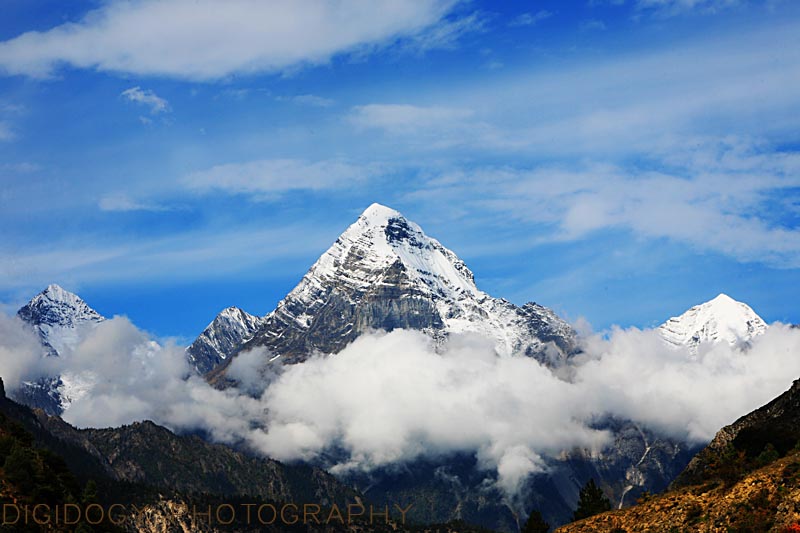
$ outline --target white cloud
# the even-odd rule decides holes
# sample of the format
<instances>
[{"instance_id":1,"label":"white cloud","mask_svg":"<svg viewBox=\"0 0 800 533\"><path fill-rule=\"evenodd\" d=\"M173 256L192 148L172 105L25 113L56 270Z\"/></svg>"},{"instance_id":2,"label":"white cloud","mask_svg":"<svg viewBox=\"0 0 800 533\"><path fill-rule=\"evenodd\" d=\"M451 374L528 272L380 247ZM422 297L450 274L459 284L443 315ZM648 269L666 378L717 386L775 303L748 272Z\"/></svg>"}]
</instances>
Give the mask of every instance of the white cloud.
<instances>
[{"instance_id":1,"label":"white cloud","mask_svg":"<svg viewBox=\"0 0 800 533\"><path fill-rule=\"evenodd\" d=\"M391 145L394 154L405 144L417 153L420 148L439 149L441 144L433 142L419 143L406 134L438 136L446 126L448 143L491 154L502 153L533 157L579 156L606 159L645 154L660 147L664 140L679 136L717 135L790 136L797 130L796 110L800 108L800 96L787 88L800 84L800 58L790 52L797 47L796 30L790 25L686 42L680 47L646 49L628 55L565 67L550 68L530 74L511 74L495 79L484 79L425 94L424 102L406 101L356 107L351 114L351 121L409 137Z\"/></svg>"},{"instance_id":2,"label":"white cloud","mask_svg":"<svg viewBox=\"0 0 800 533\"><path fill-rule=\"evenodd\" d=\"M280 101L288 101L296 104L312 106L313 107L330 107L335 103L333 99L326 98L311 94L301 94L289 97L277 97L276 99Z\"/></svg>"},{"instance_id":3,"label":"white cloud","mask_svg":"<svg viewBox=\"0 0 800 533\"><path fill-rule=\"evenodd\" d=\"M150 211L164 211L168 209L163 206L136 200L124 194L113 194L102 197L98 203L98 206L102 211L115 212Z\"/></svg>"},{"instance_id":4,"label":"white cloud","mask_svg":"<svg viewBox=\"0 0 800 533\"><path fill-rule=\"evenodd\" d=\"M10 141L15 139L16 135L13 130L10 124L6 121L0 120L0 141Z\"/></svg>"},{"instance_id":5,"label":"white cloud","mask_svg":"<svg viewBox=\"0 0 800 533\"><path fill-rule=\"evenodd\" d=\"M120 96L127 99L129 101L148 107L150 110L151 114L156 114L170 111L169 103L164 99L155 94L152 90L143 90L137 86L124 90Z\"/></svg>"},{"instance_id":6,"label":"white cloud","mask_svg":"<svg viewBox=\"0 0 800 533\"><path fill-rule=\"evenodd\" d=\"M581 22L580 26L581 30L587 31L594 30L603 30L607 29L606 25L603 21L596 19L590 19Z\"/></svg>"},{"instance_id":7,"label":"white cloud","mask_svg":"<svg viewBox=\"0 0 800 533\"><path fill-rule=\"evenodd\" d=\"M408 42L407 47L418 52L423 52L434 49L451 49L455 47L458 41L468 34L475 33L479 33L485 31L485 20L481 13L473 12L471 14L457 18L443 20L441 23L431 27L428 31L422 32L417 35Z\"/></svg>"},{"instance_id":8,"label":"white cloud","mask_svg":"<svg viewBox=\"0 0 800 533\"><path fill-rule=\"evenodd\" d=\"M354 107L348 119L354 124L362 128L370 128L381 129L394 134L413 135L418 133L435 132L453 128L463 123L474 114L471 110L467 109L439 106L419 106L407 104L370 104Z\"/></svg>"},{"instance_id":9,"label":"white cloud","mask_svg":"<svg viewBox=\"0 0 800 533\"><path fill-rule=\"evenodd\" d=\"M429 32L436 32L440 23L456 4L456 0L376 0L368 2L353 0L330 2L319 0L227 0L142 0L128 2L118 1L106 2L76 23L67 23L46 31L31 31L0 44L0 67L9 73L40 77L51 76L60 64L141 75L156 75L203 80L212 80L235 74L282 71L304 65L326 63L333 55L386 45L403 38L423 39L429 42L443 41L442 37L426 38Z\"/></svg>"},{"instance_id":10,"label":"white cloud","mask_svg":"<svg viewBox=\"0 0 800 533\"><path fill-rule=\"evenodd\" d=\"M230 367L234 375L245 378L241 389L216 390L191 373L182 348L170 343L157 344L121 316L84 331L75 348L58 358L43 358L35 337L18 319L0 316L0 372L10 390L37 372L55 372L86 385L63 414L66 420L83 427L113 426L147 418L176 429L205 429L218 442L244 442L257 451L283 460L337 458L329 466L334 472L372 468L455 453L473 453L506 493L512 496L528 474L545 471L561 452L577 446L597 450L610 443L606 432L592 429L593 424L609 415L634 421L682 441L707 442L719 428L781 394L800 373L800 331L776 323L745 352L721 344L702 346L696 356L664 344L655 331L615 330L607 337L593 336L584 339L584 351L560 378L531 358L519 356L496 357L490 340L471 335L453 335L442 347L420 332L399 330L362 336L335 356L316 356L298 365L264 367L271 354L261 349L241 354Z\"/></svg>"},{"instance_id":11,"label":"white cloud","mask_svg":"<svg viewBox=\"0 0 800 533\"><path fill-rule=\"evenodd\" d=\"M509 27L528 26L534 25L553 16L552 12L545 10L541 10L535 13L526 12L521 14L508 23Z\"/></svg>"},{"instance_id":12,"label":"white cloud","mask_svg":"<svg viewBox=\"0 0 800 533\"><path fill-rule=\"evenodd\" d=\"M34 291L56 279L67 280L72 284L128 281L205 279L244 273L270 265L269 272L287 273L288 264L298 260L309 261L336 238L336 228L321 227L314 219L305 223L267 228L246 225L230 228L211 227L158 238L146 237L140 238L130 237L123 242L98 233L86 234L56 243L40 243L17 250L0 248L0 289L20 291L26 289ZM289 272L295 272L298 267L295 263ZM304 239L297 239L297 235L303 235ZM202 263L203 269L195 268Z\"/></svg>"},{"instance_id":13,"label":"white cloud","mask_svg":"<svg viewBox=\"0 0 800 533\"><path fill-rule=\"evenodd\" d=\"M183 178L182 182L188 189L198 193L206 193L212 191L221 191L231 194L247 194L256 199L273 199L279 194L294 190L325 190L352 187L380 173L379 166L360 166L339 160L327 160L312 162L294 159L266 159L249 162L218 165L206 170L195 172Z\"/></svg>"},{"instance_id":14,"label":"white cloud","mask_svg":"<svg viewBox=\"0 0 800 533\"><path fill-rule=\"evenodd\" d=\"M44 375L49 375L42 363L42 348L38 338L19 318L0 313L0 374L7 390L12 389L24 381L36 379Z\"/></svg>"},{"instance_id":15,"label":"white cloud","mask_svg":"<svg viewBox=\"0 0 800 533\"><path fill-rule=\"evenodd\" d=\"M689 138L664 145L640 166L593 163L573 165L546 165L530 169L507 167L481 168L444 175L450 179L434 178L414 196L416 202L437 204L450 203L479 212L501 213L516 220L546 228L540 232L539 242L568 241L587 238L596 230L624 229L639 237L654 239L667 238L699 250L723 253L739 260L792 268L800 266L800 230L784 223L785 210L773 208L777 199L792 196L800 183L800 152L774 152L772 148L743 139L715 139Z\"/></svg>"},{"instance_id":16,"label":"white cloud","mask_svg":"<svg viewBox=\"0 0 800 533\"><path fill-rule=\"evenodd\" d=\"M694 11L698 11L704 13L715 13L729 8L741 6L745 4L745 0L636 0L636 8L643 11L652 11L658 16L666 17L678 15Z\"/></svg>"},{"instance_id":17,"label":"white cloud","mask_svg":"<svg viewBox=\"0 0 800 533\"><path fill-rule=\"evenodd\" d=\"M21 162L19 163L8 163L0 164L0 170L4 171L11 172L18 174L30 174L38 172L42 170L42 166L35 163L25 162Z\"/></svg>"}]
</instances>

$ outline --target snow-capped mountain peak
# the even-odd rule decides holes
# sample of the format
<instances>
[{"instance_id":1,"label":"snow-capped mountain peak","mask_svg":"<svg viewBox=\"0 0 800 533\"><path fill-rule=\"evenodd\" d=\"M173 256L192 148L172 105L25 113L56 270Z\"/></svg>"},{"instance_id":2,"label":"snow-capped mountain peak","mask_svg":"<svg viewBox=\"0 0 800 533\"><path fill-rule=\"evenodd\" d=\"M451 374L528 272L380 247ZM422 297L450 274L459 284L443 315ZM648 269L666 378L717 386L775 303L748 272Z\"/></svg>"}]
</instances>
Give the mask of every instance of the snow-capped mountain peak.
<instances>
[{"instance_id":1,"label":"snow-capped mountain peak","mask_svg":"<svg viewBox=\"0 0 800 533\"><path fill-rule=\"evenodd\" d=\"M45 347L49 349L51 355L63 354L64 350L72 348L77 344L82 329L103 321L105 318L89 306L77 295L64 289L58 285L51 284L43 291L37 295L18 311L18 316L33 327L39 335Z\"/></svg>"},{"instance_id":2,"label":"snow-capped mountain peak","mask_svg":"<svg viewBox=\"0 0 800 533\"><path fill-rule=\"evenodd\" d=\"M98 322L105 319L99 313L90 307L77 295L55 284L51 284L44 290L37 295L18 311L20 318L35 326L42 325L70 327L87 322Z\"/></svg>"},{"instance_id":3,"label":"snow-capped mountain peak","mask_svg":"<svg viewBox=\"0 0 800 533\"><path fill-rule=\"evenodd\" d=\"M402 264L411 281L428 291L444 294L463 292L475 295L482 294L475 285L473 274L457 256L434 239L427 236L417 224L406 219L400 212L380 204L375 203L368 207L311 268L307 276L322 278L336 277L354 286L366 288L375 281L374 277L398 262ZM348 269L347 279L341 279L342 265L346 262L355 267Z\"/></svg>"},{"instance_id":4,"label":"snow-capped mountain peak","mask_svg":"<svg viewBox=\"0 0 800 533\"><path fill-rule=\"evenodd\" d=\"M714 342L725 342L731 345L742 345L748 343L752 338L765 332L769 326L747 304L737 301L725 294L720 294L714 299L693 307L678 317L672 317L657 329L667 343L677 346L687 346L694 352L701 343Z\"/></svg>"},{"instance_id":5,"label":"snow-capped mountain peak","mask_svg":"<svg viewBox=\"0 0 800 533\"><path fill-rule=\"evenodd\" d=\"M18 317L31 326L39 336L43 346L45 355L57 357L63 356L75 348L87 332L105 319L77 295L55 284L51 284L18 311ZM58 377L46 377L34 382L27 382L15 393L22 402L32 406L42 408L50 414L59 414L68 406L70 402L81 395L86 383L82 377L68 372Z\"/></svg>"},{"instance_id":6,"label":"snow-capped mountain peak","mask_svg":"<svg viewBox=\"0 0 800 533\"><path fill-rule=\"evenodd\" d=\"M379 204L371 204L318 259L298 284L264 320L263 324L247 346L266 346L274 356L285 362L299 362L315 352L336 353L361 334L376 330L409 329L420 330L439 340L451 333L477 333L494 340L497 352L503 354L522 353L555 363L564 360L576 347L573 329L549 309L532 303L519 307L505 300L492 297L477 288L473 275L462 260L398 211Z\"/></svg>"}]
</instances>

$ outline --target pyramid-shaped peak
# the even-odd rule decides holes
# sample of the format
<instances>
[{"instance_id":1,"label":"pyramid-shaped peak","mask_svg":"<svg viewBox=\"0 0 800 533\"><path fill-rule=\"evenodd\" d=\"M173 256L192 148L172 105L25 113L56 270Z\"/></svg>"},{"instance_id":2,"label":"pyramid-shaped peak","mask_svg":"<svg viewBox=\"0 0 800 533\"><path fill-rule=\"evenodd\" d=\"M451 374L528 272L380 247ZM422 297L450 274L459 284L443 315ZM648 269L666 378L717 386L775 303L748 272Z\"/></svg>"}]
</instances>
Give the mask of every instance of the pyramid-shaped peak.
<instances>
[{"instance_id":1,"label":"pyramid-shaped peak","mask_svg":"<svg viewBox=\"0 0 800 533\"><path fill-rule=\"evenodd\" d=\"M393 218L404 218L400 212L387 206L377 203L373 203L362 213L361 217L367 221L374 224L382 224Z\"/></svg>"},{"instance_id":2,"label":"pyramid-shaped peak","mask_svg":"<svg viewBox=\"0 0 800 533\"><path fill-rule=\"evenodd\" d=\"M96 322L104 319L100 314L90 307L77 295L56 284L50 284L48 287L34 297L23 307L18 312L18 316L24 320L34 325L45 324L53 325L70 326L86 321Z\"/></svg>"},{"instance_id":3,"label":"pyramid-shaped peak","mask_svg":"<svg viewBox=\"0 0 800 533\"><path fill-rule=\"evenodd\" d=\"M76 294L66 290L57 284L49 284L47 288L40 293L39 296L43 296L53 301L60 302L68 302L82 300Z\"/></svg>"},{"instance_id":4,"label":"pyramid-shaped peak","mask_svg":"<svg viewBox=\"0 0 800 533\"><path fill-rule=\"evenodd\" d=\"M711 300L693 307L681 315L670 319L659 327L659 332L670 344L696 346L703 342L717 342L722 341L735 345L750 341L752 338L765 332L768 327L761 317L750 307L745 303L737 301L726 294L722 293Z\"/></svg>"},{"instance_id":5,"label":"pyramid-shaped peak","mask_svg":"<svg viewBox=\"0 0 800 533\"><path fill-rule=\"evenodd\" d=\"M725 293L721 293L707 303L741 303L732 298L726 294Z\"/></svg>"},{"instance_id":6,"label":"pyramid-shaped peak","mask_svg":"<svg viewBox=\"0 0 800 533\"><path fill-rule=\"evenodd\" d=\"M718 296L706 302L693 307L694 310L703 310L707 313L713 314L718 318L725 318L731 320L741 319L743 317L749 318L756 317L760 318L750 306L745 303L736 300L724 293L720 293Z\"/></svg>"}]
</instances>

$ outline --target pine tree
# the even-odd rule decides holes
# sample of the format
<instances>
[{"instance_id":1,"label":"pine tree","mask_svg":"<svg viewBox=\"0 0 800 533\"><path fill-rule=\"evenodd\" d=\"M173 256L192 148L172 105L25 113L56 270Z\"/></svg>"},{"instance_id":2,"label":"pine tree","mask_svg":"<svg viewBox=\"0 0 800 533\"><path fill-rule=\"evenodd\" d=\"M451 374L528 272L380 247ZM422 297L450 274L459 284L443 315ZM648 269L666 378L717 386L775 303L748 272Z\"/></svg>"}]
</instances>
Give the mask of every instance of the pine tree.
<instances>
[{"instance_id":1,"label":"pine tree","mask_svg":"<svg viewBox=\"0 0 800 533\"><path fill-rule=\"evenodd\" d=\"M548 533L550 529L550 524L545 521L539 511L534 509L532 510L526 523L521 532L522 533Z\"/></svg>"},{"instance_id":2,"label":"pine tree","mask_svg":"<svg viewBox=\"0 0 800 533\"><path fill-rule=\"evenodd\" d=\"M603 512L609 511L611 507L610 501L605 496L602 491L595 483L594 479L590 479L580 491L578 506L573 515L573 520L575 521L590 517Z\"/></svg>"}]
</instances>

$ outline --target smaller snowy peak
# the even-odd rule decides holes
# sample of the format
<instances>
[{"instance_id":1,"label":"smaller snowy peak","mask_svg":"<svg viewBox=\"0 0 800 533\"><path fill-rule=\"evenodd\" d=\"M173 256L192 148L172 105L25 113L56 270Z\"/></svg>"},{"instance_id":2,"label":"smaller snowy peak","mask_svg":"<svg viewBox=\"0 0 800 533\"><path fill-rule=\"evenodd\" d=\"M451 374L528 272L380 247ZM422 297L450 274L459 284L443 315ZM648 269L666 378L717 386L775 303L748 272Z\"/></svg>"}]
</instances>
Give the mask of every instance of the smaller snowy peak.
<instances>
[{"instance_id":1,"label":"smaller snowy peak","mask_svg":"<svg viewBox=\"0 0 800 533\"><path fill-rule=\"evenodd\" d=\"M194 342L186 350L189 361L201 375L209 372L235 352L243 343L251 339L263 323L264 319L250 314L237 307L228 307L219 313Z\"/></svg>"},{"instance_id":2,"label":"smaller snowy peak","mask_svg":"<svg viewBox=\"0 0 800 533\"><path fill-rule=\"evenodd\" d=\"M44 351L43 355L57 357L63 356L76 348L89 330L106 319L76 295L58 285L52 284L34 297L18 311L18 317L31 326L40 338ZM49 414L60 415L69 402L79 396L83 382L75 379L69 380L67 376L44 377L35 381L25 383L15 393L15 397L27 405L44 409Z\"/></svg>"},{"instance_id":3,"label":"smaller snowy peak","mask_svg":"<svg viewBox=\"0 0 800 533\"><path fill-rule=\"evenodd\" d=\"M100 322L105 318L90 307L77 295L64 289L58 285L51 284L18 311L18 316L25 321L34 326L45 325L49 326L74 327L89 322Z\"/></svg>"},{"instance_id":4,"label":"smaller snowy peak","mask_svg":"<svg viewBox=\"0 0 800 533\"><path fill-rule=\"evenodd\" d=\"M687 346L695 353L699 344L722 342L737 346L746 344L755 337L765 332L769 326L747 304L739 302L724 294L720 294L714 299L693 307L678 317L672 317L657 329L668 344L679 346Z\"/></svg>"}]
</instances>

